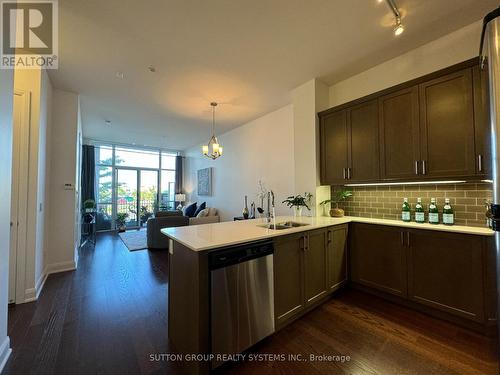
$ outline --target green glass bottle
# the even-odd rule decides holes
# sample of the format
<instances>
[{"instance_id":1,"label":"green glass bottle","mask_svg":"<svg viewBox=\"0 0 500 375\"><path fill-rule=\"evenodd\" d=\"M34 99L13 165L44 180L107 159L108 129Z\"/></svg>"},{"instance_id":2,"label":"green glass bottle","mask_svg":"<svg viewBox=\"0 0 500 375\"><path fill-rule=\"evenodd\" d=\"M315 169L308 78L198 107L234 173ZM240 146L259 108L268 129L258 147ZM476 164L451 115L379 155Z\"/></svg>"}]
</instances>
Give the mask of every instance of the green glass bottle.
<instances>
[{"instance_id":1,"label":"green glass bottle","mask_svg":"<svg viewBox=\"0 0 500 375\"><path fill-rule=\"evenodd\" d=\"M453 225L454 223L454 214L452 206L450 205L450 201L447 197L445 200L445 204L443 210L443 224L448 225Z\"/></svg>"},{"instance_id":2,"label":"green glass bottle","mask_svg":"<svg viewBox=\"0 0 500 375\"><path fill-rule=\"evenodd\" d=\"M432 224L439 224L439 211L436 203L436 199L435 198L431 198L431 202L429 206L429 223Z\"/></svg>"},{"instance_id":3,"label":"green glass bottle","mask_svg":"<svg viewBox=\"0 0 500 375\"><path fill-rule=\"evenodd\" d=\"M411 210L410 206L408 202L408 198L404 198L404 201L402 207L402 221L406 222L410 222L411 220Z\"/></svg>"},{"instance_id":4,"label":"green glass bottle","mask_svg":"<svg viewBox=\"0 0 500 375\"><path fill-rule=\"evenodd\" d=\"M415 221L418 223L424 223L425 221L425 215L424 208L422 204L421 198L417 198L417 202L415 206Z\"/></svg>"}]
</instances>

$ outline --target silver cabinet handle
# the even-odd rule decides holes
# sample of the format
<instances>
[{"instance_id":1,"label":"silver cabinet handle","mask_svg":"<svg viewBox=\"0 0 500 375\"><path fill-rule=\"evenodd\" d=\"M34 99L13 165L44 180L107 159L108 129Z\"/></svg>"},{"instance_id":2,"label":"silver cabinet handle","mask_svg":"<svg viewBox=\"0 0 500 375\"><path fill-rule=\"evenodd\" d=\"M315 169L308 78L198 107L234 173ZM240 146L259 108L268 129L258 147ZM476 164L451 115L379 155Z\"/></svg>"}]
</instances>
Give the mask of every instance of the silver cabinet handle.
<instances>
[{"instance_id":1,"label":"silver cabinet handle","mask_svg":"<svg viewBox=\"0 0 500 375\"><path fill-rule=\"evenodd\" d=\"M482 154L478 154L478 168L479 172L482 172L483 170L482 161L483 157Z\"/></svg>"},{"instance_id":2,"label":"silver cabinet handle","mask_svg":"<svg viewBox=\"0 0 500 375\"><path fill-rule=\"evenodd\" d=\"M330 243L332 242L331 236L332 232L333 231L329 230L327 232L327 242Z\"/></svg>"},{"instance_id":3,"label":"silver cabinet handle","mask_svg":"<svg viewBox=\"0 0 500 375\"><path fill-rule=\"evenodd\" d=\"M347 169L347 178L348 180L351 179L351 169L349 166Z\"/></svg>"},{"instance_id":4,"label":"silver cabinet handle","mask_svg":"<svg viewBox=\"0 0 500 375\"><path fill-rule=\"evenodd\" d=\"M418 169L419 165L419 161L417 160L415 160L415 175L418 175L419 173L419 167Z\"/></svg>"},{"instance_id":5,"label":"silver cabinet handle","mask_svg":"<svg viewBox=\"0 0 500 375\"><path fill-rule=\"evenodd\" d=\"M426 175L426 161L424 160L422 160L422 174L425 175Z\"/></svg>"},{"instance_id":6,"label":"silver cabinet handle","mask_svg":"<svg viewBox=\"0 0 500 375\"><path fill-rule=\"evenodd\" d=\"M410 248L410 233L408 230L407 235L407 247Z\"/></svg>"},{"instance_id":7,"label":"silver cabinet handle","mask_svg":"<svg viewBox=\"0 0 500 375\"><path fill-rule=\"evenodd\" d=\"M343 178L345 181L346 177L346 168L343 168Z\"/></svg>"},{"instance_id":8,"label":"silver cabinet handle","mask_svg":"<svg viewBox=\"0 0 500 375\"><path fill-rule=\"evenodd\" d=\"M402 230L400 233L401 240L401 244L404 248L404 233Z\"/></svg>"}]
</instances>

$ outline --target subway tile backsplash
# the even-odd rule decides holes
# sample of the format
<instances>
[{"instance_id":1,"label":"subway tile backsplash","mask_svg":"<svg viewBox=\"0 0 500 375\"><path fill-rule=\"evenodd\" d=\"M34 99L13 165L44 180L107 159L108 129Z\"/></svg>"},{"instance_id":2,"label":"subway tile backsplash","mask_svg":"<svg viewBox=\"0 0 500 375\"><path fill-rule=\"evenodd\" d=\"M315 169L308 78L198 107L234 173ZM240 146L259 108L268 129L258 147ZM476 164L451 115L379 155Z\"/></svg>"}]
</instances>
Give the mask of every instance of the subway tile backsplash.
<instances>
[{"instance_id":1,"label":"subway tile backsplash","mask_svg":"<svg viewBox=\"0 0 500 375\"><path fill-rule=\"evenodd\" d=\"M436 198L441 215L445 198L450 198L450 202L454 209L455 215L455 224L459 225L478 226L482 227L486 226L485 207L485 201L492 199L492 185L488 183L463 183L456 184L381 186L348 187L353 192L353 196L338 206L345 210L345 214L351 216L367 217L387 219L401 219L401 207L404 197L408 197L412 210L412 222L414 218L414 207L418 197L422 198L422 202L426 211L426 221L429 202L431 198ZM332 187L332 193L339 189L339 187Z\"/></svg>"}]
</instances>

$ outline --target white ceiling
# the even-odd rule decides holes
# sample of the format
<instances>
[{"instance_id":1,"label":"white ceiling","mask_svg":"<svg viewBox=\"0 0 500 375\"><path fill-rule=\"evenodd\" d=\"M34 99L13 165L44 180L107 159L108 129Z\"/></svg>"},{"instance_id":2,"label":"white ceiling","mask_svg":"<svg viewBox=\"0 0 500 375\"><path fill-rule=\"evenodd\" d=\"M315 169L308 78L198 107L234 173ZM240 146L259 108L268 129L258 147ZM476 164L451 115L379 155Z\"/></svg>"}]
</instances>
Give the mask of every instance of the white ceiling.
<instances>
[{"instance_id":1,"label":"white ceiling","mask_svg":"<svg viewBox=\"0 0 500 375\"><path fill-rule=\"evenodd\" d=\"M59 70L49 72L54 86L81 94L84 136L118 142L143 144L181 150L206 140L209 136L211 119L209 102L216 100L222 104L218 108L218 134L226 131L289 103L289 90L317 76L329 84L334 83L480 19L499 4L497 0L396 0L404 16L405 33L396 39L392 32L393 18L386 4L373 0L139 0L59 0L60 35ZM151 64L157 69L155 74L147 70ZM124 73L123 80L116 77L117 71ZM112 120L112 125L106 125L104 120Z\"/></svg>"}]
</instances>

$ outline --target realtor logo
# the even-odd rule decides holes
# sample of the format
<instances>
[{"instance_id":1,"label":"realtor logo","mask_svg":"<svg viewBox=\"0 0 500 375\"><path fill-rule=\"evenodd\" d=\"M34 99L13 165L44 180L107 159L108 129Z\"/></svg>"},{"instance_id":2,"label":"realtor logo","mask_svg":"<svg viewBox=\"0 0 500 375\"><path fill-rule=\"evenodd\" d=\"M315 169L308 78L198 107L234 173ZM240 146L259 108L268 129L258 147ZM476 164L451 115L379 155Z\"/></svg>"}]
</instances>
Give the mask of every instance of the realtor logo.
<instances>
[{"instance_id":1,"label":"realtor logo","mask_svg":"<svg viewBox=\"0 0 500 375\"><path fill-rule=\"evenodd\" d=\"M19 0L15 1L9 0L1 0L0 5L0 18L2 22L1 35L0 68L5 69L23 68L27 69L39 67L47 69L57 69L58 57L58 23L57 0Z\"/></svg>"}]
</instances>

